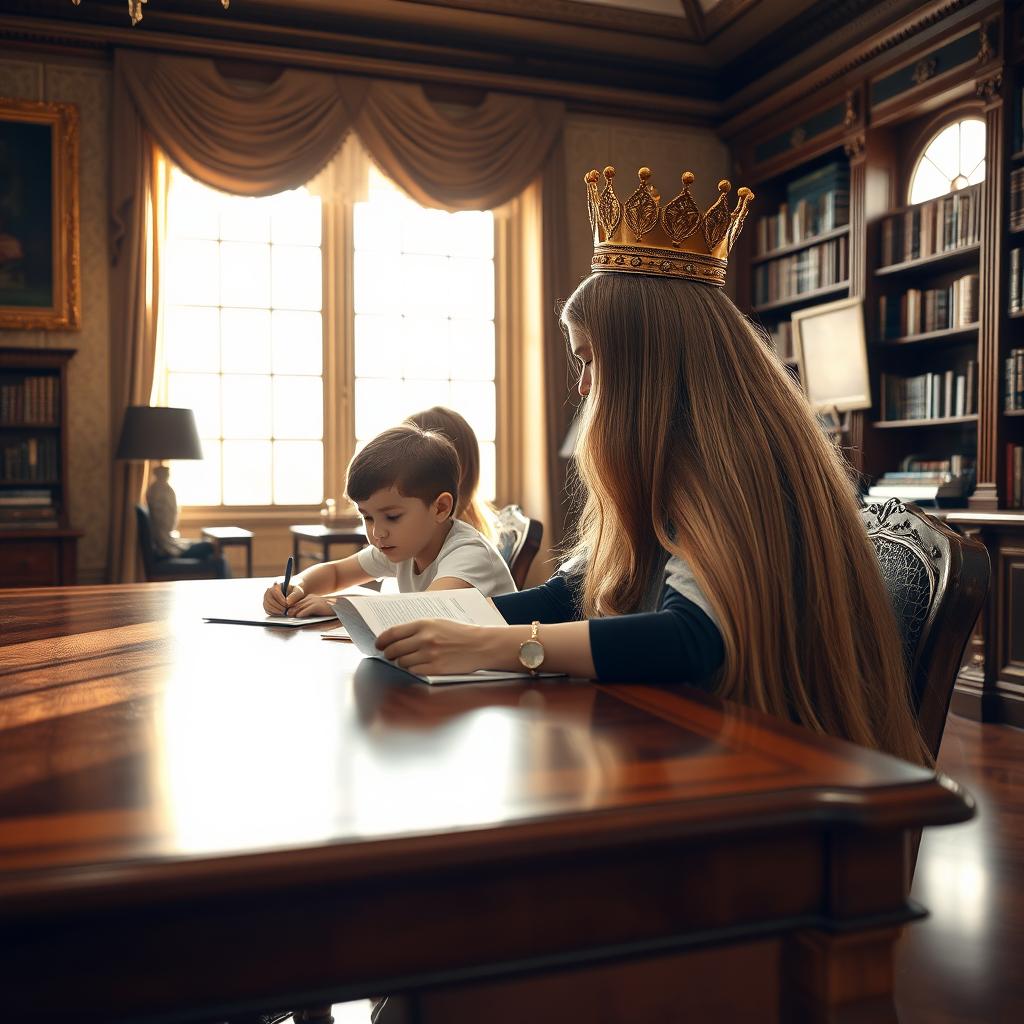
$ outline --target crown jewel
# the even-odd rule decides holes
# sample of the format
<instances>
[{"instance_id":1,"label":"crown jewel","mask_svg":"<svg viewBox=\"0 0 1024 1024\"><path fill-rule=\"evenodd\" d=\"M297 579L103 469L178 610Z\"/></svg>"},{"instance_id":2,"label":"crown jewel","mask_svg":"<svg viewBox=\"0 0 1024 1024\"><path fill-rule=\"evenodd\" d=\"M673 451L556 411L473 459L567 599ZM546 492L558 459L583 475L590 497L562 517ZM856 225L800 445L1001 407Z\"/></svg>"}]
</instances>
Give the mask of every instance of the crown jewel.
<instances>
[{"instance_id":1,"label":"crown jewel","mask_svg":"<svg viewBox=\"0 0 1024 1024\"><path fill-rule=\"evenodd\" d=\"M622 204L614 189L615 168L608 166L603 171L605 185L599 189L600 175L596 169L585 174L589 217L594 243L592 271L618 271L651 275L687 278L719 286L724 286L728 255L741 231L753 194L748 187L737 189L737 206L730 213L727 197L732 183L724 179L718 183L719 196L703 214L689 190L696 177L688 170L681 175L682 190L662 207L659 191L650 183L651 171L646 166L638 170L639 185Z\"/></svg>"}]
</instances>

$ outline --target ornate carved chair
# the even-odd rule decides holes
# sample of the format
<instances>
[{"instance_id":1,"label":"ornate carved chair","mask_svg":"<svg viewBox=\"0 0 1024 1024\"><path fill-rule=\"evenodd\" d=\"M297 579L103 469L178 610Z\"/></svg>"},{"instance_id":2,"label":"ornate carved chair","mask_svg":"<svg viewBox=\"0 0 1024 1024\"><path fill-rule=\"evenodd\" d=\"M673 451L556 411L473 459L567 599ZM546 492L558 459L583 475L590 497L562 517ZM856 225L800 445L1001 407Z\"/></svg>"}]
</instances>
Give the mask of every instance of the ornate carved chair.
<instances>
[{"instance_id":1,"label":"ornate carved chair","mask_svg":"<svg viewBox=\"0 0 1024 1024\"><path fill-rule=\"evenodd\" d=\"M965 648L988 590L990 574L989 554L983 545L956 533L915 506L891 498L881 505L873 504L862 509L862 517L877 554L903 638L905 656L912 681L913 699L923 737L933 756L937 757L955 681Z\"/></svg>"},{"instance_id":2,"label":"ornate carved chair","mask_svg":"<svg viewBox=\"0 0 1024 1024\"><path fill-rule=\"evenodd\" d=\"M522 589L533 561L539 549L543 534L543 524L538 520L528 518L517 504L504 506L497 514L498 539L496 546L508 565L517 588Z\"/></svg>"}]
</instances>

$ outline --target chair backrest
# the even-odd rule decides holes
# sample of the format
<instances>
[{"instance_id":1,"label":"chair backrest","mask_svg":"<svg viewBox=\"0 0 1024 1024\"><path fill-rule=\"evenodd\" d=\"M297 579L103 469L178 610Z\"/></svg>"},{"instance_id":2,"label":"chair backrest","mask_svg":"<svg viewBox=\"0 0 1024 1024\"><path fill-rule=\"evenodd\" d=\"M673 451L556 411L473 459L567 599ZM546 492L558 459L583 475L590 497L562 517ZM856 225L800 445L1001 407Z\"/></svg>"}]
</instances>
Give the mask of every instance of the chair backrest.
<instances>
[{"instance_id":1,"label":"chair backrest","mask_svg":"<svg viewBox=\"0 0 1024 1024\"><path fill-rule=\"evenodd\" d=\"M151 524L148 509L145 505L137 504L135 508L136 514L137 532L143 563L145 578L147 582L155 580L158 574L156 568L157 554L153 540Z\"/></svg>"},{"instance_id":2,"label":"chair backrest","mask_svg":"<svg viewBox=\"0 0 1024 1024\"><path fill-rule=\"evenodd\" d=\"M512 504L501 508L497 514L498 549L508 566L517 588L522 588L526 580L530 568L540 546L543 535L543 524L538 520L527 517L519 506Z\"/></svg>"},{"instance_id":3,"label":"chair backrest","mask_svg":"<svg viewBox=\"0 0 1024 1024\"><path fill-rule=\"evenodd\" d=\"M142 557L145 582L153 582L198 579L213 579L229 574L222 556L205 558L189 557L167 557L160 554L155 547L150 516L147 506L136 504L137 533Z\"/></svg>"},{"instance_id":4,"label":"chair backrest","mask_svg":"<svg viewBox=\"0 0 1024 1024\"><path fill-rule=\"evenodd\" d=\"M937 756L953 690L965 648L989 588L990 568L988 552L981 543L961 536L919 508L890 498L883 504L871 504L860 511L876 552L902 635L905 658L912 683L913 699L922 735L933 756Z\"/></svg>"}]
</instances>

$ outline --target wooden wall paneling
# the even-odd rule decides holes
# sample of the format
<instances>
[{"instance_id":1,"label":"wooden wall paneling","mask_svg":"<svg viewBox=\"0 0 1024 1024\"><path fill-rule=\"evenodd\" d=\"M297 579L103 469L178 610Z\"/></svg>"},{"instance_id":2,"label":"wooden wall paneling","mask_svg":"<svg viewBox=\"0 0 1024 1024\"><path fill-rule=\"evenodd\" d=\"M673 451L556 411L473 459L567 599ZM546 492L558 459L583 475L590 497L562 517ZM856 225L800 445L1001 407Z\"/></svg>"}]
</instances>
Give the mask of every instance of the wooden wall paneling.
<instances>
[{"instance_id":1,"label":"wooden wall paneling","mask_svg":"<svg viewBox=\"0 0 1024 1024\"><path fill-rule=\"evenodd\" d=\"M970 508L995 510L1000 506L997 484L997 466L1002 437L1002 362L1000 354L1000 330L1004 316L1006 289L1004 280L1002 254L1003 233L1002 222L1005 165L1004 98L1005 77L1003 66L991 68L976 83L976 94L983 100L986 129L986 180L981 192L983 208L980 259L978 366L978 440L976 489L969 500Z\"/></svg>"},{"instance_id":2,"label":"wooden wall paneling","mask_svg":"<svg viewBox=\"0 0 1024 1024\"><path fill-rule=\"evenodd\" d=\"M952 711L977 721L1006 722L1024 728L1024 516L1017 512L978 513L962 510L944 514L947 524L968 536L981 540L989 551L993 566L992 582L988 597L968 645L953 694Z\"/></svg>"},{"instance_id":3,"label":"wooden wall paneling","mask_svg":"<svg viewBox=\"0 0 1024 1024\"><path fill-rule=\"evenodd\" d=\"M906 119L908 108L923 112L941 108L957 98L969 94L972 88L975 70L980 63L989 63L992 57L985 48L990 45L983 42L982 25L976 22L909 56L898 65L884 68L871 77L868 84L868 97L871 124L877 126ZM987 53L984 61L979 60L981 53Z\"/></svg>"},{"instance_id":4,"label":"wooden wall paneling","mask_svg":"<svg viewBox=\"0 0 1024 1024\"><path fill-rule=\"evenodd\" d=\"M1003 619L999 624L999 637L997 649L999 653L998 672L1000 679L1009 679L1024 683L1024 631L1011 628L1024 612L1024 547L1017 545L1015 537L1013 541L1004 541L1000 546L998 561L999 571L998 586L1002 588L1001 603L1004 613Z\"/></svg>"},{"instance_id":5,"label":"wooden wall paneling","mask_svg":"<svg viewBox=\"0 0 1024 1024\"><path fill-rule=\"evenodd\" d=\"M997 577L999 616L995 624L992 650L998 652L993 669L994 681L988 692L992 695L984 708L988 720L1006 721L1019 727L1024 726L1024 532L1016 531L1011 533L1003 532L998 540Z\"/></svg>"}]
</instances>

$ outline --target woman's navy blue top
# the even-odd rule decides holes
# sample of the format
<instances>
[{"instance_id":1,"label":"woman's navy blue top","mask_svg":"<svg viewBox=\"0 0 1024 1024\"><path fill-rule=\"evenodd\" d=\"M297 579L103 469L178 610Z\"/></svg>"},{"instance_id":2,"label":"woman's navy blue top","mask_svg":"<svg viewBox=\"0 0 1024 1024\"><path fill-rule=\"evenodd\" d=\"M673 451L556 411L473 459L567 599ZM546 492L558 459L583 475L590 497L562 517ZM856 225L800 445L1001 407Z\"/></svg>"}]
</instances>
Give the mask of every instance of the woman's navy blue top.
<instances>
[{"instance_id":1,"label":"woman's navy blue top","mask_svg":"<svg viewBox=\"0 0 1024 1024\"><path fill-rule=\"evenodd\" d=\"M719 629L704 609L665 582L654 611L589 619L589 633L592 655L598 679L606 681L623 681L710 684L724 661L724 647ZM546 624L582 620L578 599L579 578L558 573L542 585L517 593L493 597L494 603L509 624L528 624L536 620Z\"/></svg>"}]
</instances>

